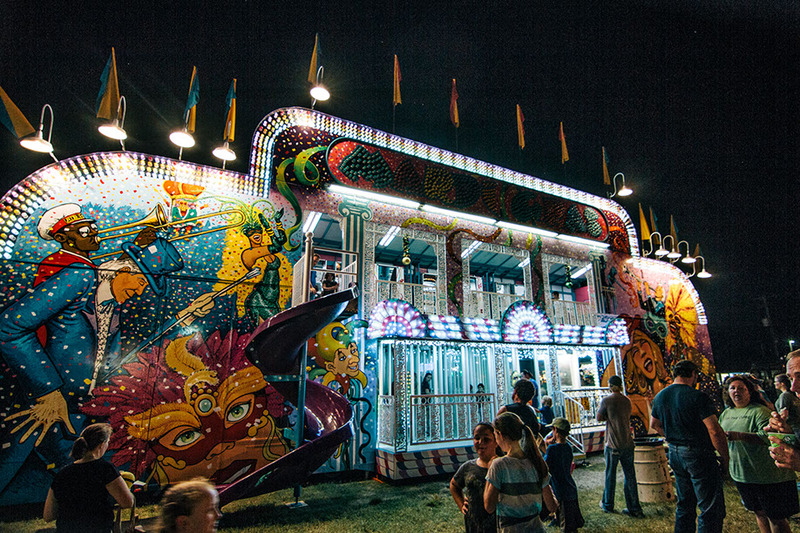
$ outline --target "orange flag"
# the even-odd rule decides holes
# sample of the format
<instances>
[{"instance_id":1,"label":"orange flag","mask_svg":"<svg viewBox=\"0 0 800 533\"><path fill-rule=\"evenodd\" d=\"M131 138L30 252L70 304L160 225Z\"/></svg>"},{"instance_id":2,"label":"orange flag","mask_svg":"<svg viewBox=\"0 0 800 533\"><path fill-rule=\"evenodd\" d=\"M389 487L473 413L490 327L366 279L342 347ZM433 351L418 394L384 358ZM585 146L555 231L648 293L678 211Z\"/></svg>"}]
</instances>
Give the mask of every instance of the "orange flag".
<instances>
[{"instance_id":1,"label":"orange flag","mask_svg":"<svg viewBox=\"0 0 800 533\"><path fill-rule=\"evenodd\" d=\"M602 147L603 166L603 170L604 184L607 185L611 185L610 177L607 165L607 156L604 147ZM640 213L641 211L641 205L640 207Z\"/></svg>"},{"instance_id":2,"label":"orange flag","mask_svg":"<svg viewBox=\"0 0 800 533\"><path fill-rule=\"evenodd\" d=\"M525 133L523 124L525 119L521 110L519 104L517 104L516 109L517 128L518 138L518 143L521 151L525 146Z\"/></svg>"},{"instance_id":3,"label":"orange flag","mask_svg":"<svg viewBox=\"0 0 800 533\"><path fill-rule=\"evenodd\" d=\"M395 106L402 103L400 89L401 73L399 65L399 61L397 56L395 53L394 58L394 72L393 95L393 103Z\"/></svg>"},{"instance_id":4,"label":"orange flag","mask_svg":"<svg viewBox=\"0 0 800 533\"><path fill-rule=\"evenodd\" d=\"M567 149L565 137L563 129L563 122L561 122L560 125L559 135L559 139L561 142L562 164L569 160L569 157Z\"/></svg>"},{"instance_id":5,"label":"orange flag","mask_svg":"<svg viewBox=\"0 0 800 533\"><path fill-rule=\"evenodd\" d=\"M641 235L641 240L650 240L651 233L646 220L641 204L639 204L640 229Z\"/></svg>"},{"instance_id":6,"label":"orange flag","mask_svg":"<svg viewBox=\"0 0 800 533\"><path fill-rule=\"evenodd\" d=\"M451 99L450 102L450 119L454 126L458 129L460 123L457 102L458 98L458 94L456 88L456 81L454 78L452 81Z\"/></svg>"},{"instance_id":7,"label":"orange flag","mask_svg":"<svg viewBox=\"0 0 800 533\"><path fill-rule=\"evenodd\" d=\"M316 82L316 78L318 67L319 43L319 37L318 32L315 36L315 43L310 64L308 76L308 80L312 85Z\"/></svg>"}]
</instances>

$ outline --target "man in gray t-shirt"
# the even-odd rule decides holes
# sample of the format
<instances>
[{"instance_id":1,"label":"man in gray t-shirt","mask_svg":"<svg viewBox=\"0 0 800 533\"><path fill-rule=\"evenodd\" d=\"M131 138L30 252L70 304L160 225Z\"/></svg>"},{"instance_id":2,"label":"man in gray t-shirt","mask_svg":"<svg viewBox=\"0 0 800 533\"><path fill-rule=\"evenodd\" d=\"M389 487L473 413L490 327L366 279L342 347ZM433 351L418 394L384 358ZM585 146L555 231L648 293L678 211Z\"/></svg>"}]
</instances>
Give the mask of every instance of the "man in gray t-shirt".
<instances>
[{"instance_id":1,"label":"man in gray t-shirt","mask_svg":"<svg viewBox=\"0 0 800 533\"><path fill-rule=\"evenodd\" d=\"M611 376L608 383L612 392L602 400L597 415L597 420L601 422L606 421L605 440L605 487L600 506L604 512L613 512L615 495L617 464L621 463L624 476L624 492L627 508L623 510L624 514L635 517L644 517L638 497L637 482L634 467L634 444L630 425L631 407L631 402L622 392L622 379L617 375Z\"/></svg>"}]
</instances>

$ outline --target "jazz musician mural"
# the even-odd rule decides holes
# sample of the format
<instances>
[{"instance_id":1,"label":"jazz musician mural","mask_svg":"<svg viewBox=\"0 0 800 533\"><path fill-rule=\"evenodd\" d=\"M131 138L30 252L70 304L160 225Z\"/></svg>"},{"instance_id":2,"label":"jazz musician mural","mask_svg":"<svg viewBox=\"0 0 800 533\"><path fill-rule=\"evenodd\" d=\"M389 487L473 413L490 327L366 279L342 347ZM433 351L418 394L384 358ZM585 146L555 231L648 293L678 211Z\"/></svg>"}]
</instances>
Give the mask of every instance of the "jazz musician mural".
<instances>
[{"instance_id":1,"label":"jazz musician mural","mask_svg":"<svg viewBox=\"0 0 800 533\"><path fill-rule=\"evenodd\" d=\"M197 461L171 457L175 445L187 443L187 434L162 449L164 440L178 436L158 434L143 417L157 418L182 400L170 401L169 387L150 372L145 374L148 383L138 386L139 416L120 421L115 428L125 425L123 432L141 444L143 457L153 452L156 460L135 465L152 479L162 484L197 475L210 476L207 464L239 465L237 472L262 466L286 451L276 420L284 420L281 413L283 400L271 401L271 411L266 406L267 386L256 369L248 370L248 401L240 399L227 377L241 381L244 359L219 371L220 359L181 365L197 342L180 344L182 355L164 362L169 342L187 328L199 332L194 322L214 311L216 301L226 301L229 292L262 274L258 268L252 268L234 281L220 281L220 286L170 313L169 304L197 292L201 285L169 295L167 278L186 269L184 258L172 242L158 236L158 232L186 235L184 224L197 222L187 218L167 223L157 205L157 217L145 217L144 229L125 233L132 240L121 243L115 252L104 254L105 262L90 257L101 248L97 218L105 214L95 210L91 219L78 204L61 204L46 210L38 219L36 232L45 249L60 248L39 262L31 287L25 287L24 276L16 283L22 293L0 312L0 505L43 501L52 473L69 462L68 451L84 424L110 418L115 412L114 403L104 396L117 379L132 379L129 369L144 357L162 357L149 363L190 382L185 391L219 389L222 394L212 413L228 410L223 425L238 422L246 406L248 431L215 431L192 450L210 445ZM154 322L141 338L131 335L147 330L140 322L127 323L127 338L123 338L122 317L133 301L136 309L151 309ZM264 445L253 460L236 443L244 439ZM198 416L204 415L205 403L187 404L196 407ZM159 435L156 441L143 438L145 425L148 432ZM220 466L219 483L232 476ZM223 344L214 357L221 358L228 346ZM133 467L116 459L121 468ZM176 223L181 225L181 232L172 231ZM220 240L211 234L206 241ZM206 363L212 370L199 370Z\"/></svg>"}]
</instances>

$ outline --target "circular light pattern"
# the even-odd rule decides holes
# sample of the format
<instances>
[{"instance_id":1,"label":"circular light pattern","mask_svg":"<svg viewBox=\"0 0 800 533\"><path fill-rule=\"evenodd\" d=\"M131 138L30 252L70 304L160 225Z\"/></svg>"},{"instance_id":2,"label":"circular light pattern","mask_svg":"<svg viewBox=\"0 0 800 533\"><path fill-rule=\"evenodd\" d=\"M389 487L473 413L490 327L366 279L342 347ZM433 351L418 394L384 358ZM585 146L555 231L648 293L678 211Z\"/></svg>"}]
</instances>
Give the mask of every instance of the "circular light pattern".
<instances>
[{"instance_id":1,"label":"circular light pattern","mask_svg":"<svg viewBox=\"0 0 800 533\"><path fill-rule=\"evenodd\" d=\"M408 302L397 299L390 299L379 302L373 309L370 315L367 333L368 338L393 337L418 338L424 338L427 332L426 321L421 313Z\"/></svg>"},{"instance_id":2,"label":"circular light pattern","mask_svg":"<svg viewBox=\"0 0 800 533\"><path fill-rule=\"evenodd\" d=\"M501 333L503 341L508 342L553 343L553 328L544 310L532 302L521 300L511 305L505 312L501 321Z\"/></svg>"}]
</instances>

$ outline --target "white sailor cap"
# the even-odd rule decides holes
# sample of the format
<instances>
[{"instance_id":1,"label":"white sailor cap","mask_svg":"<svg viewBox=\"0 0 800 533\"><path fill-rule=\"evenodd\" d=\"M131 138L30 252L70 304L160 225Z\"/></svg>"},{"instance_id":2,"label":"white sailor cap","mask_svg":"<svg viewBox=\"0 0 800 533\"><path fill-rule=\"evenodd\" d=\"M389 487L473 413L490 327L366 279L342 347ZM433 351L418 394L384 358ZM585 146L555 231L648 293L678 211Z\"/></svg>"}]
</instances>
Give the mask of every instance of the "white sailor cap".
<instances>
[{"instance_id":1,"label":"white sailor cap","mask_svg":"<svg viewBox=\"0 0 800 533\"><path fill-rule=\"evenodd\" d=\"M63 228L71 224L82 221L93 222L93 220L87 219L83 216L79 204L63 204L52 208L46 211L41 217L37 226L37 230L40 236L44 240L53 240L53 235Z\"/></svg>"}]
</instances>

